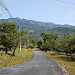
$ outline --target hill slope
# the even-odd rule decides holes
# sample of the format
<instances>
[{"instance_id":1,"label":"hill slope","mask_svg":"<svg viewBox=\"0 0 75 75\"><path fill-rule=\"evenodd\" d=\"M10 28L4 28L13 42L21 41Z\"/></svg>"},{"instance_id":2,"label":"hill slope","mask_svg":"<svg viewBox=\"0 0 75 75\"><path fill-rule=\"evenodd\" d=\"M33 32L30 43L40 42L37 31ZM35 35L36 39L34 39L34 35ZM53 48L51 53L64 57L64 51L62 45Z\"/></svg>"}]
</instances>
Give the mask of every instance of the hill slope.
<instances>
[{"instance_id":1,"label":"hill slope","mask_svg":"<svg viewBox=\"0 0 75 75\"><path fill-rule=\"evenodd\" d=\"M75 29L63 27L59 27L55 28L46 30L46 34L48 31L48 33L57 34L60 36L61 35L65 35L70 36L75 34Z\"/></svg>"},{"instance_id":2,"label":"hill slope","mask_svg":"<svg viewBox=\"0 0 75 75\"><path fill-rule=\"evenodd\" d=\"M61 35L68 35L69 36L74 34L75 32L75 26L73 26L65 24L64 25L56 24L49 22L42 22L31 20L22 19L18 18L12 18L14 19L13 21L10 17L9 19L0 19L0 23L9 22L16 23L17 24L16 29L19 30L19 23L21 26L21 30L27 31L31 33L33 33L33 37L38 38L39 38L41 33L46 32L47 33L51 33ZM15 20L15 21L14 22L14 20Z\"/></svg>"}]
</instances>

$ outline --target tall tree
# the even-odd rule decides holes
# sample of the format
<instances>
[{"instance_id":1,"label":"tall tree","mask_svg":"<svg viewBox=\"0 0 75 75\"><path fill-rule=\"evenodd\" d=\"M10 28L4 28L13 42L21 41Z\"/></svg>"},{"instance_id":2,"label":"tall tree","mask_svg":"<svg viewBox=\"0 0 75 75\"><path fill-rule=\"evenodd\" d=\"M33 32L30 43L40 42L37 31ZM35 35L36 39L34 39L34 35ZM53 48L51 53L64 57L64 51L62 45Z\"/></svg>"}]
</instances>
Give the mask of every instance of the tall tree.
<instances>
[{"instance_id":1,"label":"tall tree","mask_svg":"<svg viewBox=\"0 0 75 75\"><path fill-rule=\"evenodd\" d=\"M8 50L12 50L11 49L15 44L16 43L18 42L16 41L17 42L13 42L19 38L16 39L17 34L16 36L15 34L17 33L16 29L16 25L12 23L1 23L0 26L0 31L1 35L0 33L0 38L1 44L7 49L5 50L7 55Z\"/></svg>"}]
</instances>

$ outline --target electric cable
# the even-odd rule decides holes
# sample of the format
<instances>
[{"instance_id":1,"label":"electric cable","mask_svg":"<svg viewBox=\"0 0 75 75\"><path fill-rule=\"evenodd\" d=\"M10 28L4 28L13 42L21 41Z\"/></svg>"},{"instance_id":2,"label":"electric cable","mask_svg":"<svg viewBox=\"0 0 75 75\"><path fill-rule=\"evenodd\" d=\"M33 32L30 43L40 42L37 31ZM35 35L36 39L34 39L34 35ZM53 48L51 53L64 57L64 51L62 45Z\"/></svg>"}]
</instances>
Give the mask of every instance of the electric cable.
<instances>
[{"instance_id":1,"label":"electric cable","mask_svg":"<svg viewBox=\"0 0 75 75\"><path fill-rule=\"evenodd\" d=\"M14 19L10 12L6 6L3 2L4 1L0 0L0 4L6 11L10 17L11 18L12 18L15 23L19 25L19 33L21 31L20 24L15 20ZM21 51L21 38L20 40L20 53Z\"/></svg>"},{"instance_id":2,"label":"electric cable","mask_svg":"<svg viewBox=\"0 0 75 75\"><path fill-rule=\"evenodd\" d=\"M73 3L61 0L55 0L57 1L69 4L74 5L75 5L75 3Z\"/></svg>"}]
</instances>

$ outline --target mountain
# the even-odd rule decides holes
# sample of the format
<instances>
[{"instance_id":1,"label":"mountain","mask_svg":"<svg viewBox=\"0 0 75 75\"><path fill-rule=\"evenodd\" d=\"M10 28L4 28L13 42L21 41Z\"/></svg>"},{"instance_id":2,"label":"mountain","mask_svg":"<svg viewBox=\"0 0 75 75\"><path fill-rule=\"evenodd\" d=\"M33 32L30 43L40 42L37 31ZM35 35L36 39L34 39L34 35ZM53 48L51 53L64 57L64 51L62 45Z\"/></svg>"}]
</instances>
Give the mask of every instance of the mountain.
<instances>
[{"instance_id":1,"label":"mountain","mask_svg":"<svg viewBox=\"0 0 75 75\"><path fill-rule=\"evenodd\" d=\"M19 30L19 25L20 23L21 30L28 31L29 33L33 33L33 37L38 38L39 38L41 33L46 32L47 33L51 33L61 35L68 35L69 36L75 34L75 26L70 25L66 24L62 25L60 24L56 24L49 22L42 22L31 20L21 19L17 17L17 18L10 19L12 18L4 19L0 19L0 23L9 22L16 23L17 26L16 27L17 30Z\"/></svg>"},{"instance_id":2,"label":"mountain","mask_svg":"<svg viewBox=\"0 0 75 75\"><path fill-rule=\"evenodd\" d=\"M16 23L17 21L17 27L19 23L22 27L22 30L24 25L25 27L28 26L41 26L39 27L43 26L41 27L51 28L64 27L72 28L75 29L75 26L70 25L66 24L63 25L59 24L55 24L51 22L42 22L31 20L21 19L17 17L12 19L11 18L5 19L0 19L0 23L9 22L11 22Z\"/></svg>"},{"instance_id":3,"label":"mountain","mask_svg":"<svg viewBox=\"0 0 75 75\"><path fill-rule=\"evenodd\" d=\"M48 29L47 28L46 33L50 33L60 35L58 36L65 35L70 36L75 34L75 29L64 27L58 27L56 28Z\"/></svg>"}]
</instances>

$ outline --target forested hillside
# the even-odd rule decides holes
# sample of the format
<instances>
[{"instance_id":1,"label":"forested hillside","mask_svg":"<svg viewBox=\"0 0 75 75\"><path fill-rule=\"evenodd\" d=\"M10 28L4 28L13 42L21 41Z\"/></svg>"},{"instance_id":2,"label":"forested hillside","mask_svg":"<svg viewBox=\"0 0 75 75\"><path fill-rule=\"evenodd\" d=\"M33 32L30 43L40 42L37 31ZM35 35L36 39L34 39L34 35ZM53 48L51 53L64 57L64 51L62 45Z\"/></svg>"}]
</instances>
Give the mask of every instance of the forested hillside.
<instances>
[{"instance_id":1,"label":"forested hillside","mask_svg":"<svg viewBox=\"0 0 75 75\"><path fill-rule=\"evenodd\" d=\"M75 34L75 26L68 25L66 24L64 25L56 24L49 22L42 22L31 20L22 19L18 18L12 18L14 19L8 18L10 19L0 19L0 23L9 22L16 23L17 24L16 29L19 30L19 23L21 26L21 30L27 31L33 35L31 36L35 36L31 38L33 38L38 39L36 38L40 38L40 34L45 32L46 33L58 34L59 36L63 35L67 35L70 36L74 34Z\"/></svg>"}]
</instances>

